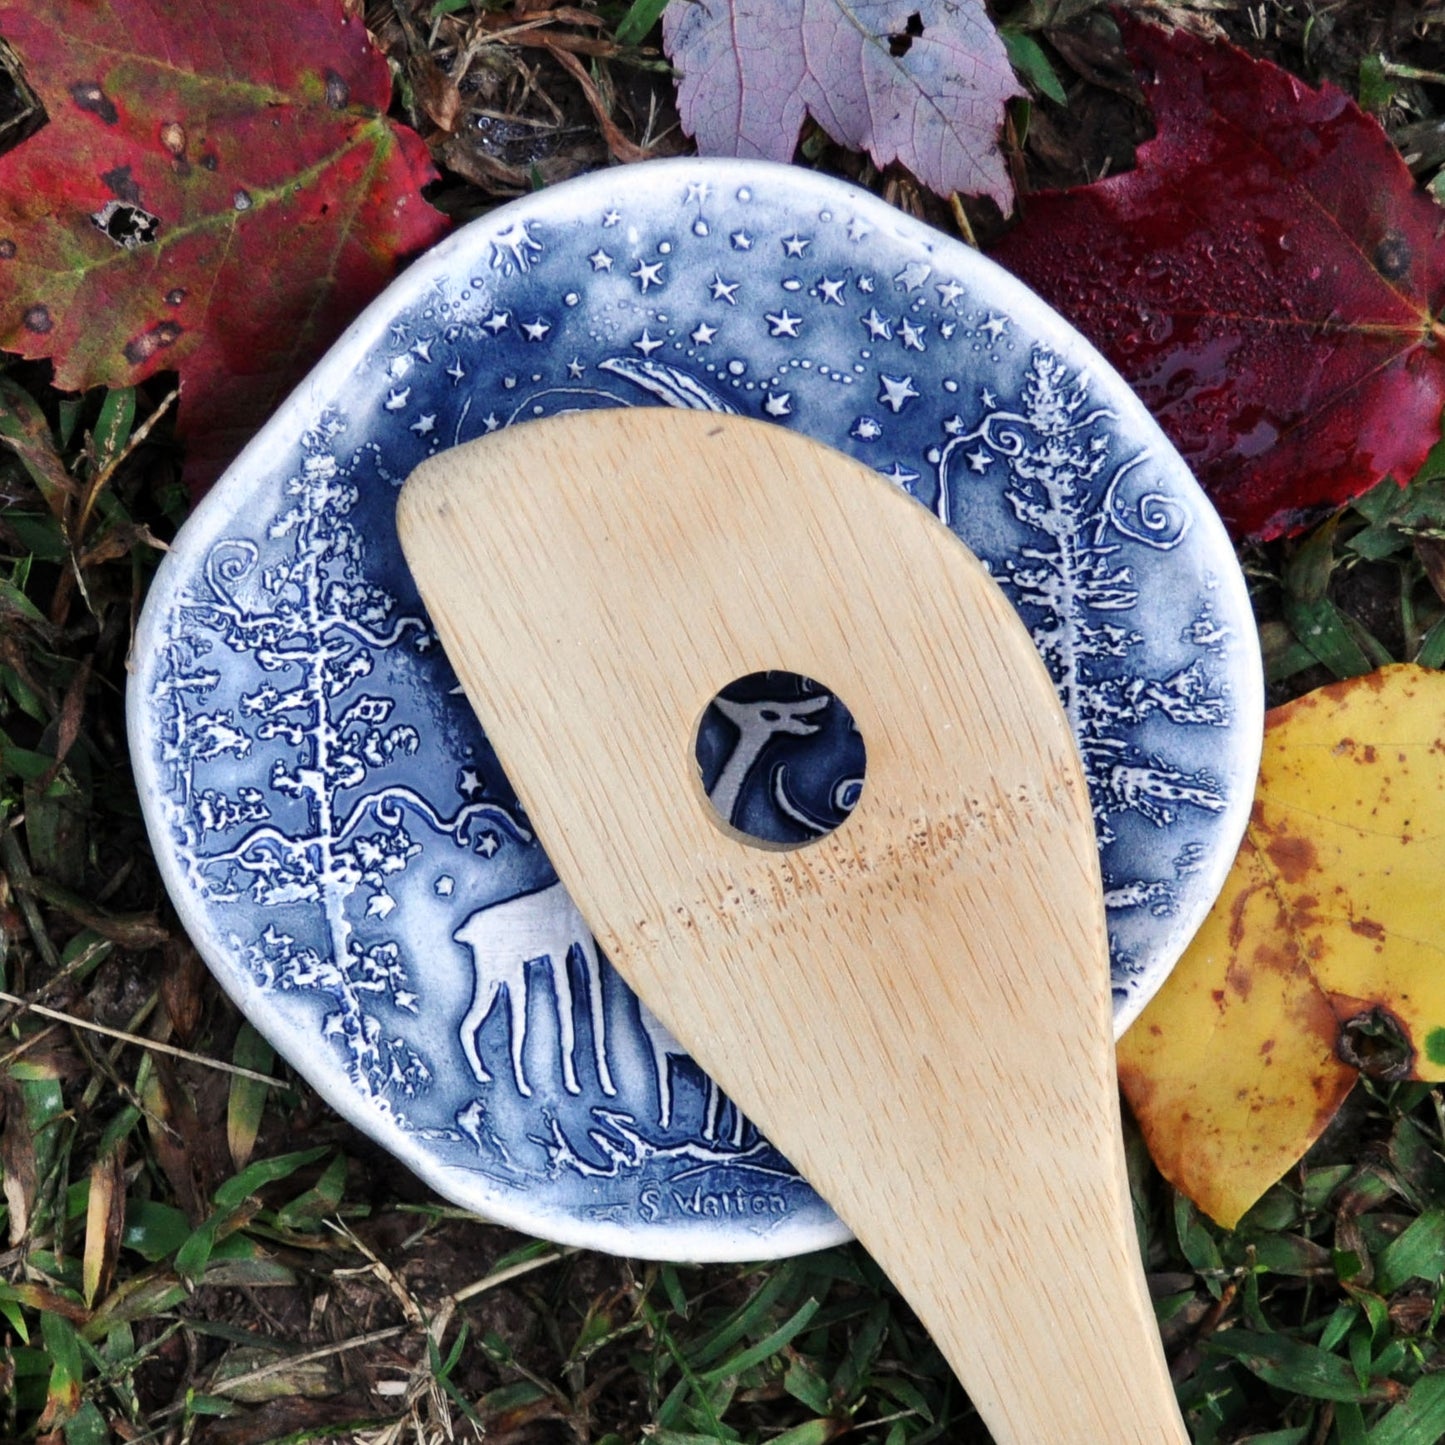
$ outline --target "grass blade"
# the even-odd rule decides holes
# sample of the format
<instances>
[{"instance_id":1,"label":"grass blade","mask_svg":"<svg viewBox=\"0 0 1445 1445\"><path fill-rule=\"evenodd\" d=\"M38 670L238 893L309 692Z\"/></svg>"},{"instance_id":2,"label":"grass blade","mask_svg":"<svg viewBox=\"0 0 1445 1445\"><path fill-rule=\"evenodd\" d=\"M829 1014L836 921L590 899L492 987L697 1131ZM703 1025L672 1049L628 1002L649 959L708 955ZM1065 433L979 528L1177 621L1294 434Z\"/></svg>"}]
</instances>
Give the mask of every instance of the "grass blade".
<instances>
[{"instance_id":1,"label":"grass blade","mask_svg":"<svg viewBox=\"0 0 1445 1445\"><path fill-rule=\"evenodd\" d=\"M1435 1281L1445 1272L1445 1207L1437 1207L1419 1215L1380 1255L1374 1287L1382 1294L1388 1295L1412 1278Z\"/></svg>"},{"instance_id":2,"label":"grass blade","mask_svg":"<svg viewBox=\"0 0 1445 1445\"><path fill-rule=\"evenodd\" d=\"M52 1361L45 1408L38 1425L41 1431L64 1425L76 1414L80 1407L84 1367L84 1358L79 1338L73 1325L59 1313L42 1313L41 1330L45 1350Z\"/></svg>"},{"instance_id":3,"label":"grass blade","mask_svg":"<svg viewBox=\"0 0 1445 1445\"><path fill-rule=\"evenodd\" d=\"M614 32L614 38L619 45L636 45L641 43L661 17L670 0L633 0Z\"/></svg>"},{"instance_id":4,"label":"grass blade","mask_svg":"<svg viewBox=\"0 0 1445 1445\"><path fill-rule=\"evenodd\" d=\"M1209 1342L1209 1352L1232 1357L1264 1382L1295 1394L1314 1399L1351 1402L1359 1402L1368 1397L1368 1390L1360 1385L1349 1362L1337 1356L1283 1335L1265 1334L1243 1330L1228 1330Z\"/></svg>"},{"instance_id":5,"label":"grass blade","mask_svg":"<svg viewBox=\"0 0 1445 1445\"><path fill-rule=\"evenodd\" d=\"M1445 1375L1437 1374L1422 1378L1411 1390L1407 1398L1392 1408L1379 1424L1372 1429L1367 1437L1367 1445L1437 1445L1445 1436Z\"/></svg>"},{"instance_id":6,"label":"grass blade","mask_svg":"<svg viewBox=\"0 0 1445 1445\"><path fill-rule=\"evenodd\" d=\"M702 1382L709 1383L740 1374L778 1353L804 1329L817 1311L820 1302L814 1298L807 1301L783 1324L758 1342L698 1376Z\"/></svg>"},{"instance_id":7,"label":"grass blade","mask_svg":"<svg viewBox=\"0 0 1445 1445\"><path fill-rule=\"evenodd\" d=\"M120 1251L125 1215L125 1184L122 1149L118 1147L95 1159L90 1172L82 1266L82 1293L86 1306L90 1307L108 1291Z\"/></svg>"},{"instance_id":8,"label":"grass blade","mask_svg":"<svg viewBox=\"0 0 1445 1445\"><path fill-rule=\"evenodd\" d=\"M231 1078L227 1114L227 1139L232 1162L239 1171L250 1163L270 1090L258 1081L243 1074L235 1074ZM257 1073L269 1073L274 1065L275 1051L248 1022L242 1022L231 1056L234 1064Z\"/></svg>"}]
</instances>

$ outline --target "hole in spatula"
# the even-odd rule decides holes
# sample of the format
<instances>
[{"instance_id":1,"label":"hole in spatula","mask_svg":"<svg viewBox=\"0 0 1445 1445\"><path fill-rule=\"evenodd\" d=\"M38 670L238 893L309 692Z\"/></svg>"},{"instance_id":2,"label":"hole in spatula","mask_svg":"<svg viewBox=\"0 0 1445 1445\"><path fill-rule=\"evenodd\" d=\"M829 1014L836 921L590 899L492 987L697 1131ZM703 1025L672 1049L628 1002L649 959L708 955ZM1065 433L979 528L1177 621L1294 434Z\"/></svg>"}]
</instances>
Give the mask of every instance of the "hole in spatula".
<instances>
[{"instance_id":1,"label":"hole in spatula","mask_svg":"<svg viewBox=\"0 0 1445 1445\"><path fill-rule=\"evenodd\" d=\"M860 800L866 765L865 743L845 703L820 683L794 673L777 670L750 674L728 684L711 701L701 717L694 741L694 752L704 792L722 824L762 847L794 848L816 840L840 826Z\"/></svg>"}]
</instances>

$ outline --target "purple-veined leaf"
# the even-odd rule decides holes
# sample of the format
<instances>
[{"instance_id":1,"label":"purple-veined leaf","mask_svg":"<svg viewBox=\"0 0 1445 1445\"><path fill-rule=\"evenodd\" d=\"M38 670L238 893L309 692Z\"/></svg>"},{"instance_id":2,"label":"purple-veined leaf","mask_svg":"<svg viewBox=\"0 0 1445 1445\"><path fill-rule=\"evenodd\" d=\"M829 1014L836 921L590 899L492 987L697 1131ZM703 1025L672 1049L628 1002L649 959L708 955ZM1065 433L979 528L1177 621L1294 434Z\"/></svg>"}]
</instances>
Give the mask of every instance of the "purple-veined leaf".
<instances>
[{"instance_id":1,"label":"purple-veined leaf","mask_svg":"<svg viewBox=\"0 0 1445 1445\"><path fill-rule=\"evenodd\" d=\"M1013 188L997 141L1007 99L1022 94L1002 43L980 0L675 0L664 13L664 46L680 73L678 101L682 121L703 154L790 160L806 115L811 115L838 143L868 152L881 167L898 160L936 193L989 194L1006 213L1012 208Z\"/></svg>"}]
</instances>

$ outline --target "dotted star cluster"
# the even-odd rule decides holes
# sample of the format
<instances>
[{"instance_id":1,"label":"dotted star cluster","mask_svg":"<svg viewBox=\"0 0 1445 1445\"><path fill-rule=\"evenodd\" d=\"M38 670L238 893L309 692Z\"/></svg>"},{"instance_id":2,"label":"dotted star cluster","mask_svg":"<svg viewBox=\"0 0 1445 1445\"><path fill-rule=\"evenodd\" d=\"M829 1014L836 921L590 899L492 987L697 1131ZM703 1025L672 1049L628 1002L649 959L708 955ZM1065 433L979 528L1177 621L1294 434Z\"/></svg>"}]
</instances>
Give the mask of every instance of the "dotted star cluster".
<instances>
[{"instance_id":1,"label":"dotted star cluster","mask_svg":"<svg viewBox=\"0 0 1445 1445\"><path fill-rule=\"evenodd\" d=\"M580 405L667 403L743 412L837 433L899 485L913 490L931 446L949 435L939 420L911 413L924 397L987 408L992 395L959 396L980 368L1017 366L1010 319L972 298L968 285L896 244L885 246L873 223L859 215L819 208L810 227L779 223L775 208L756 201L749 186L722 195L701 182L688 184L665 205L653 198L634 215L614 205L574 218L568 226L519 220L493 236L490 272L392 329L391 384L381 404L432 450L518 420ZM431 387L411 385L416 367L439 364L455 390L455 415L444 414ZM987 467L992 455L977 448L969 466Z\"/></svg>"}]
</instances>

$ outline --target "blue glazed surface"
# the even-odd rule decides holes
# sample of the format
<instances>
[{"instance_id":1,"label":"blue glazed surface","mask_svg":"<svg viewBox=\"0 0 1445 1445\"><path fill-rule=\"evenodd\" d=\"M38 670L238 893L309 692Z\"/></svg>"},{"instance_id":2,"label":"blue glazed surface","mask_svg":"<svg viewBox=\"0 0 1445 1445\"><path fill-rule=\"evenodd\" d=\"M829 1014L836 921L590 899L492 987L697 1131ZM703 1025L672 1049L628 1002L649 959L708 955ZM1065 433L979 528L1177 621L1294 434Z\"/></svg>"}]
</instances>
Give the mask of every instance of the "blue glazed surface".
<instances>
[{"instance_id":1,"label":"blue glazed surface","mask_svg":"<svg viewBox=\"0 0 1445 1445\"><path fill-rule=\"evenodd\" d=\"M1141 406L1091 348L1017 283L973 252L845 185L790 167L686 160L609 171L530 197L476 222L420 261L365 313L199 507L155 581L142 623L129 708L133 751L156 850L182 918L214 972L251 1019L333 1104L449 1197L501 1221L559 1240L660 1258L758 1258L806 1250L845 1236L836 1218L653 1023L590 944L437 646L394 537L395 494L414 465L437 450L536 416L587 407L669 405L742 413L802 430L870 464L936 512L985 560L1034 633L1077 733L1093 793L1110 921L1116 1016L1122 1028L1157 988L1212 901L1241 836L1257 765L1263 704L1255 633L1231 546L1204 498ZM840 820L856 800L861 747L828 694L782 676L747 688L706 718L699 753L706 787L740 827L799 840Z\"/></svg>"}]
</instances>

